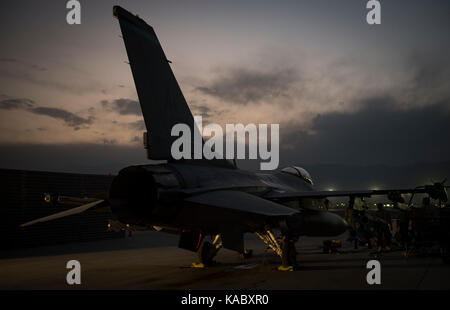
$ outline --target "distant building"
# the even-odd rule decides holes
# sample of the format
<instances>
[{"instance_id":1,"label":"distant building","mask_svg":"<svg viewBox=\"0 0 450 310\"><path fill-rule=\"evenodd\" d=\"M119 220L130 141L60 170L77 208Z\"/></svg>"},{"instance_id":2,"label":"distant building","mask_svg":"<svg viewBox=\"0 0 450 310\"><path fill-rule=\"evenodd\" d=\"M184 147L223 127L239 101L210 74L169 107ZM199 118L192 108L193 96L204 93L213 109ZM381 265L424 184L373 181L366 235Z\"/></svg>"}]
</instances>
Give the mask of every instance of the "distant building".
<instances>
[{"instance_id":1,"label":"distant building","mask_svg":"<svg viewBox=\"0 0 450 310\"><path fill-rule=\"evenodd\" d=\"M78 197L83 197L107 192L113 176L47 172L0 169L0 181L2 185L0 189L0 250L35 246L122 237L124 232L107 232L108 219L112 218L109 213L92 211L22 228L17 226L28 221L72 208L72 206L45 203L44 198L44 193Z\"/></svg>"}]
</instances>

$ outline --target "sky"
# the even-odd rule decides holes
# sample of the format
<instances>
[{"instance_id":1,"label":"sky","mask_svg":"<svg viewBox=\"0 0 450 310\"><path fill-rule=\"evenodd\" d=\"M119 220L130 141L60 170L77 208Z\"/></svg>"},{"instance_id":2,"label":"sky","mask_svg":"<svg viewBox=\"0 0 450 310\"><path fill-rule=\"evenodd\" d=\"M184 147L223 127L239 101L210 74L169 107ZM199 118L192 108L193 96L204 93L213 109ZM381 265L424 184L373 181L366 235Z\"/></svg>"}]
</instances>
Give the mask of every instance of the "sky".
<instances>
[{"instance_id":1,"label":"sky","mask_svg":"<svg viewBox=\"0 0 450 310\"><path fill-rule=\"evenodd\" d=\"M365 0L332 1L242 1L105 1L81 1L81 25L67 25L66 20L66 1L17 1L0 2L0 157L3 168L70 171L89 169L103 171L112 166L147 162L141 142L144 125L118 22L112 15L112 7L117 4L138 15L154 27L193 114L203 115L204 121L218 123L255 123L280 124L280 152L282 165L309 164L401 165L422 162L445 162L450 158L450 1L381 1L381 25L367 25Z\"/></svg>"}]
</instances>

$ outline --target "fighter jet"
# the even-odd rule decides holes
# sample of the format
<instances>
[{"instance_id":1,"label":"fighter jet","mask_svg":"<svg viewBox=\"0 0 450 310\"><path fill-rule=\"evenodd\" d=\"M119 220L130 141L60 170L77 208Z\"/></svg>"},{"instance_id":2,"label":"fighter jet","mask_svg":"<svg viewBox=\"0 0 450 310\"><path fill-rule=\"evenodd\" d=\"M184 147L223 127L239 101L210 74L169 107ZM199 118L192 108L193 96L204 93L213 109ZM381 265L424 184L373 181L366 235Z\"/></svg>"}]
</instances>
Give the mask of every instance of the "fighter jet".
<instances>
[{"instance_id":1,"label":"fighter jet","mask_svg":"<svg viewBox=\"0 0 450 310\"><path fill-rule=\"evenodd\" d=\"M88 200L81 206L23 224L26 226L100 208L109 208L118 221L138 230L155 230L180 234L178 247L198 253L199 261L197 266L209 266L221 247L246 255L243 237L245 233L254 233L281 258L282 270L291 270L296 264L295 243L300 236L338 236L347 230L346 222L334 213L312 209L313 205L327 197L347 196L352 197L369 197L373 195L387 195L397 200L401 193L427 193L434 197L447 200L445 188L441 183L421 188L392 190L342 191L315 191L312 178L305 169L293 166L277 170L253 172L242 170L226 159L174 160L171 154L171 145L176 137L171 136L171 128L178 123L187 124L192 131L197 130L193 117L153 28L137 16L118 6L113 6L113 14L119 22L147 131L144 135L144 142L149 160L165 160L166 163L130 166L121 170L113 180L106 198L98 200Z\"/></svg>"}]
</instances>

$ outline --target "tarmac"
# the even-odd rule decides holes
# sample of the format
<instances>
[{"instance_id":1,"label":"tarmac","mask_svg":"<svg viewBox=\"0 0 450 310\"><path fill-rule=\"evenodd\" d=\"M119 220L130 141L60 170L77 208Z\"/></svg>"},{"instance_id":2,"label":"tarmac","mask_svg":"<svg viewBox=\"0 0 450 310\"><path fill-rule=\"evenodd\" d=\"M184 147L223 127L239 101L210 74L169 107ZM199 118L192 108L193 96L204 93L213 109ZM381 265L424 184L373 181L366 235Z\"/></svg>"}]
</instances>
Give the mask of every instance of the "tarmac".
<instances>
[{"instance_id":1,"label":"tarmac","mask_svg":"<svg viewBox=\"0 0 450 310\"><path fill-rule=\"evenodd\" d=\"M333 290L424 289L450 290L450 266L444 264L439 256L412 256L405 258L400 249L378 254L366 248L353 249L352 244L346 241L347 236L343 235L335 238L343 241L343 246L338 253L324 254L322 250L322 242L327 238L301 238L296 245L298 254L297 258L299 266L298 270L282 272L277 270L281 260L275 254L267 251L265 244L253 235L246 235L246 248L251 248L255 254L250 258L242 259L237 253L224 249L220 250L214 266L205 268L192 268L191 264L197 260L196 253L177 248L178 236L157 232L135 232L132 237L117 239L31 248L8 251L0 251L0 290L43 289L103 289L174 290L197 289L308 290ZM81 265L81 285L67 285L66 280L67 271L66 265L69 260L78 260ZM366 267L367 261L377 259L381 265L381 285L369 285L365 277L369 271Z\"/></svg>"}]
</instances>

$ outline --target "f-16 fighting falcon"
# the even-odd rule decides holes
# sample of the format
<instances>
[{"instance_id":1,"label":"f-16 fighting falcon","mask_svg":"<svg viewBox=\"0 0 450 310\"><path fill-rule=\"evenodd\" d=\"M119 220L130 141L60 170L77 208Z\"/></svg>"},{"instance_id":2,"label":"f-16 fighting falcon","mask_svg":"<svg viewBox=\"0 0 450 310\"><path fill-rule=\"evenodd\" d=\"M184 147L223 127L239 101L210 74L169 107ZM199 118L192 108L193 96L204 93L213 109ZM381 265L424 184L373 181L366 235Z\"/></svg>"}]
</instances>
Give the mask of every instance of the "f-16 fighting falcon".
<instances>
[{"instance_id":1,"label":"f-16 fighting falcon","mask_svg":"<svg viewBox=\"0 0 450 310\"><path fill-rule=\"evenodd\" d=\"M346 196L350 197L369 197L373 195L386 195L393 201L402 201L403 193L426 193L432 198L447 201L446 187L441 183L409 189L353 191L315 191L311 176L305 169L293 166L277 170L252 172L239 169L232 162L225 159L187 159L175 160L171 154L171 145L176 138L171 135L172 126L180 123L188 125L192 132L197 129L193 117L153 28L137 16L118 6L114 6L113 13L119 22L147 131L144 135L144 143L149 159L166 161L164 163L130 166L122 169L112 182L108 193L101 199L79 200L78 207L26 223L21 226L26 226L100 208L108 208L119 222L137 230L156 230L180 235L178 247L198 253L199 262L196 266L209 266L221 247L249 255L244 246L244 233L254 233L281 258L282 264L280 270L291 270L296 264L295 242L302 236L335 236L344 233L347 228L346 222L334 213L311 209L313 205L328 197Z\"/></svg>"}]
</instances>

